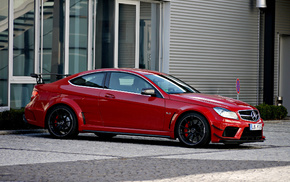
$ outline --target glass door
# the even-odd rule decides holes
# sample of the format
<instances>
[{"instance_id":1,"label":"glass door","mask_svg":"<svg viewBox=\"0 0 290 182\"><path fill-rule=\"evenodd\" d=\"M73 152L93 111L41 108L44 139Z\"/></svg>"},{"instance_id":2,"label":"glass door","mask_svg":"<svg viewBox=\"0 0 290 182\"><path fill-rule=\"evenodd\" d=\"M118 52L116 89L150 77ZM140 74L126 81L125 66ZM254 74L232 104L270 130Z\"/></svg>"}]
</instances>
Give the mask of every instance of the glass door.
<instances>
[{"instance_id":1,"label":"glass door","mask_svg":"<svg viewBox=\"0 0 290 182\"><path fill-rule=\"evenodd\" d=\"M130 68L139 68L139 32L140 6L140 2L135 2L123 0L116 0L115 11L115 32L114 55L114 67L119 68L123 67Z\"/></svg>"}]
</instances>

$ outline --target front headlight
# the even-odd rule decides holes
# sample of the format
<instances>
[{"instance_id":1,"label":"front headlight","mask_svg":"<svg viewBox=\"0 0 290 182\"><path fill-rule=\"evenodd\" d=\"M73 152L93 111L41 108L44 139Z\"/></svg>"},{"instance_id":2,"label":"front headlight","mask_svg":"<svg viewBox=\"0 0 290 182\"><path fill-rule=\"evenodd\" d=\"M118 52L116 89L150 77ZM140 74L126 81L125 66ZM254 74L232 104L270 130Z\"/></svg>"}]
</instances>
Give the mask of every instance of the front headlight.
<instances>
[{"instance_id":1,"label":"front headlight","mask_svg":"<svg viewBox=\"0 0 290 182\"><path fill-rule=\"evenodd\" d=\"M238 117L236 113L224 108L218 107L214 107L216 108L213 108L219 115L225 118L235 119L238 120Z\"/></svg>"}]
</instances>

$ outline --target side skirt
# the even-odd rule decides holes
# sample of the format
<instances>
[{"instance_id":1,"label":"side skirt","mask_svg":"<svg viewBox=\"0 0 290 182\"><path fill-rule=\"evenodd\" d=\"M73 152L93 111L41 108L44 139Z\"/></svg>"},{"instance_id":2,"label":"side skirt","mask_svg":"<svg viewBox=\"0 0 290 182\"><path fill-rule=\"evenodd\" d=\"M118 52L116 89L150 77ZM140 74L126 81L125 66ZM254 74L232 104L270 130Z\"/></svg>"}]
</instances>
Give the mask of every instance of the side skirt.
<instances>
[{"instance_id":1,"label":"side skirt","mask_svg":"<svg viewBox=\"0 0 290 182\"><path fill-rule=\"evenodd\" d=\"M166 138L171 139L170 136L162 135L158 135L146 134L132 133L116 132L99 131L90 130L83 130L83 132L94 133L104 133L109 134L122 135L126 135L137 136L152 137Z\"/></svg>"}]
</instances>

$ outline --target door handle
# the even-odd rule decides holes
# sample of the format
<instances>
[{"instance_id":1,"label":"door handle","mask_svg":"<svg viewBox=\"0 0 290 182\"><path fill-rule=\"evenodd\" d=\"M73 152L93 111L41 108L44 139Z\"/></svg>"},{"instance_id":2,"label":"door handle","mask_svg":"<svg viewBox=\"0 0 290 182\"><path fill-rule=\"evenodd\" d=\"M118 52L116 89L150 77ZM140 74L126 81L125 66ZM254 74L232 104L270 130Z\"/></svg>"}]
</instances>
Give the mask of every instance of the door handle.
<instances>
[{"instance_id":1,"label":"door handle","mask_svg":"<svg viewBox=\"0 0 290 182\"><path fill-rule=\"evenodd\" d=\"M106 99L107 98L111 98L114 99L116 97L112 94L107 94L109 93L105 94Z\"/></svg>"}]
</instances>

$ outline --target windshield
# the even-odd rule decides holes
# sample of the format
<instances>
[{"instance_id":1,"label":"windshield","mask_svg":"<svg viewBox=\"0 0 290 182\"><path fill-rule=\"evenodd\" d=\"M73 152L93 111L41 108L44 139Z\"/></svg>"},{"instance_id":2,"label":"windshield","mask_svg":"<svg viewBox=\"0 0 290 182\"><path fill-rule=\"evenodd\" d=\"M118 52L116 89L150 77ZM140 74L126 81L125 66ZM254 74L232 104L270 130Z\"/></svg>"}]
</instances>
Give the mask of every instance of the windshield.
<instances>
[{"instance_id":1,"label":"windshield","mask_svg":"<svg viewBox=\"0 0 290 182\"><path fill-rule=\"evenodd\" d=\"M196 90L190 86L178 79L170 75L155 75L151 74L153 75L146 75L147 79L148 78L161 88L163 91L169 94L173 94L188 93L198 93L200 92Z\"/></svg>"}]
</instances>

